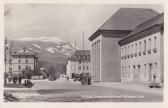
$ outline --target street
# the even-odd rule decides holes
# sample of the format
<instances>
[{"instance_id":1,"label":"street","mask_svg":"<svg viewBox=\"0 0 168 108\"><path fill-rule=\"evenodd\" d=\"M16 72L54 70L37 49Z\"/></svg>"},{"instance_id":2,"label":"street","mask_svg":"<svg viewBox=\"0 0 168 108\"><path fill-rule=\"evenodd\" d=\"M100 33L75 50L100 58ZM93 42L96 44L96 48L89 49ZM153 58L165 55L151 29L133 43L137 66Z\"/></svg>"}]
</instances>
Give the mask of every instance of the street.
<instances>
[{"instance_id":1,"label":"street","mask_svg":"<svg viewBox=\"0 0 168 108\"><path fill-rule=\"evenodd\" d=\"M161 93L159 94L151 92L152 93L146 92L133 90L128 90L120 88L103 86L99 86L95 84L89 85L85 85L81 86L80 83L81 82L73 82L72 80L68 81L66 80L50 81L44 80L42 81L34 81L35 84L34 85L32 88L15 90L9 89L5 89L5 92L11 93L14 96L20 101L23 102L37 102L35 101L42 102L89 102L159 102L163 101L163 94ZM111 86L113 84L112 82Z\"/></svg>"}]
</instances>

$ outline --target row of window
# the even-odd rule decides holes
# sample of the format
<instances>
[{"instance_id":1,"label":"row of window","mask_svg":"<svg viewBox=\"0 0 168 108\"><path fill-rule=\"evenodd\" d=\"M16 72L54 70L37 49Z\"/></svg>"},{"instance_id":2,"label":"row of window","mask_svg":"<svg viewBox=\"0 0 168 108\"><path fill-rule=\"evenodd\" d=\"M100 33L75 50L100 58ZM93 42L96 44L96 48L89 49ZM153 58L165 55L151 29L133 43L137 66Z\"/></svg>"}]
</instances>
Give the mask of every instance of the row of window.
<instances>
[{"instance_id":1,"label":"row of window","mask_svg":"<svg viewBox=\"0 0 168 108\"><path fill-rule=\"evenodd\" d=\"M79 64L82 64L85 63L83 64L88 63L90 62L85 62L79 61Z\"/></svg>"},{"instance_id":2,"label":"row of window","mask_svg":"<svg viewBox=\"0 0 168 108\"><path fill-rule=\"evenodd\" d=\"M89 58L91 56L89 55L76 55L76 57L83 58Z\"/></svg>"},{"instance_id":3,"label":"row of window","mask_svg":"<svg viewBox=\"0 0 168 108\"><path fill-rule=\"evenodd\" d=\"M131 65L129 66L122 66L122 77L128 78L126 77L130 78L131 76L131 69L132 68L132 72L135 73L136 73L140 75L140 73L144 73L144 77L147 77L147 74L152 74L152 73L156 75L157 71L157 65L159 64L155 63L151 63L147 64L141 65L134 65L131 67ZM148 65L148 69L147 66L147 65ZM151 76L152 78L152 75Z\"/></svg>"},{"instance_id":4,"label":"row of window","mask_svg":"<svg viewBox=\"0 0 168 108\"><path fill-rule=\"evenodd\" d=\"M157 39L158 38L154 37L154 41L153 43L154 45L151 44L151 38L147 39L149 40L144 40L143 42L139 41L141 42L137 42L131 45L125 46L121 48L121 58L122 60L125 59L129 58L127 59L131 58L143 55L150 54L153 52L153 53L157 53L157 49L156 44ZM148 50L147 47L147 42L148 44ZM153 46L153 49L150 47Z\"/></svg>"},{"instance_id":5,"label":"row of window","mask_svg":"<svg viewBox=\"0 0 168 108\"><path fill-rule=\"evenodd\" d=\"M83 70L89 70L89 66L83 66ZM82 66L79 66L79 70L82 70Z\"/></svg>"},{"instance_id":6,"label":"row of window","mask_svg":"<svg viewBox=\"0 0 168 108\"><path fill-rule=\"evenodd\" d=\"M27 65L26 66L26 70L31 69L31 67ZM18 70L21 70L21 65L19 65L18 68Z\"/></svg>"},{"instance_id":7,"label":"row of window","mask_svg":"<svg viewBox=\"0 0 168 108\"><path fill-rule=\"evenodd\" d=\"M96 41L97 42L92 43L92 47L93 46L97 44L100 43L100 39Z\"/></svg>"},{"instance_id":8,"label":"row of window","mask_svg":"<svg viewBox=\"0 0 168 108\"><path fill-rule=\"evenodd\" d=\"M21 63L21 60L19 58L18 63ZM27 60L26 58L25 63L28 63L28 59Z\"/></svg>"}]
</instances>

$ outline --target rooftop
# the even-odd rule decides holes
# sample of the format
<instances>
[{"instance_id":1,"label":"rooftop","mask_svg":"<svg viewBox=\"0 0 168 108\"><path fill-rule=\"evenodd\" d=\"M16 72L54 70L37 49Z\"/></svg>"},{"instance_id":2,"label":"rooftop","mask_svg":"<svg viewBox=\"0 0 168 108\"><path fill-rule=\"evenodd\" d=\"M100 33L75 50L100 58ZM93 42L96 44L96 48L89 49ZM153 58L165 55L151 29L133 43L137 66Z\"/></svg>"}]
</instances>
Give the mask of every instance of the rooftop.
<instances>
[{"instance_id":1,"label":"rooftop","mask_svg":"<svg viewBox=\"0 0 168 108\"><path fill-rule=\"evenodd\" d=\"M90 50L83 50L85 51L81 50L77 50L69 59L69 60L74 61L90 61Z\"/></svg>"},{"instance_id":2,"label":"rooftop","mask_svg":"<svg viewBox=\"0 0 168 108\"><path fill-rule=\"evenodd\" d=\"M17 52L14 52L10 55L15 56L35 56L36 54L32 52L31 52L25 48L23 48L23 49Z\"/></svg>"},{"instance_id":3,"label":"rooftop","mask_svg":"<svg viewBox=\"0 0 168 108\"><path fill-rule=\"evenodd\" d=\"M104 30L113 30L111 31L115 30L113 31L122 30L133 30L135 27L156 16L160 14L152 9L135 8L120 8L117 12L108 19L96 32ZM93 35L96 33L94 33L89 39L97 37L97 36Z\"/></svg>"},{"instance_id":4,"label":"rooftop","mask_svg":"<svg viewBox=\"0 0 168 108\"><path fill-rule=\"evenodd\" d=\"M164 13L163 13L161 14L160 14L157 16L153 18L152 18L149 20L139 25L130 33L122 39L121 38L120 42L126 39L139 33L140 32L144 31L151 27L154 27L156 25L160 25L164 23Z\"/></svg>"}]
</instances>

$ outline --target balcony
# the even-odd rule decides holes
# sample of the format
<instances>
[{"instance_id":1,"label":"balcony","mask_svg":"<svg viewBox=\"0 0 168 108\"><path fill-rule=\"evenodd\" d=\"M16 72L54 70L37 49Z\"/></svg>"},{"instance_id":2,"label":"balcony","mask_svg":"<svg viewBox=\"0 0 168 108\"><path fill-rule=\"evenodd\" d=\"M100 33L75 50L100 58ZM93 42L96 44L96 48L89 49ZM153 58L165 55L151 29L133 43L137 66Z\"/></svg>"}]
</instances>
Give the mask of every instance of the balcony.
<instances>
[{"instance_id":1,"label":"balcony","mask_svg":"<svg viewBox=\"0 0 168 108\"><path fill-rule=\"evenodd\" d=\"M148 54L151 54L151 49L148 49Z\"/></svg>"},{"instance_id":2,"label":"balcony","mask_svg":"<svg viewBox=\"0 0 168 108\"><path fill-rule=\"evenodd\" d=\"M153 49L152 49L155 54L157 51L157 49L155 48Z\"/></svg>"}]
</instances>

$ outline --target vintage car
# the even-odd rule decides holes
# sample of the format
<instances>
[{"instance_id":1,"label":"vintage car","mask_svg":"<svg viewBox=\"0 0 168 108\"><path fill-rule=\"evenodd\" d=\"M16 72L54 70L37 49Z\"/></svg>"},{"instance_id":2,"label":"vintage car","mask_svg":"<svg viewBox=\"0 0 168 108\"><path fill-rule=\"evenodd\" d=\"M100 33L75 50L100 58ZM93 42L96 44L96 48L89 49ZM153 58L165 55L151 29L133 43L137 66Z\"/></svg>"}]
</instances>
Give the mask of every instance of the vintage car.
<instances>
[{"instance_id":1,"label":"vintage car","mask_svg":"<svg viewBox=\"0 0 168 108\"><path fill-rule=\"evenodd\" d=\"M149 87L152 88L162 88L163 86L164 85L158 82L153 82L149 84Z\"/></svg>"}]
</instances>

